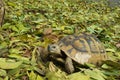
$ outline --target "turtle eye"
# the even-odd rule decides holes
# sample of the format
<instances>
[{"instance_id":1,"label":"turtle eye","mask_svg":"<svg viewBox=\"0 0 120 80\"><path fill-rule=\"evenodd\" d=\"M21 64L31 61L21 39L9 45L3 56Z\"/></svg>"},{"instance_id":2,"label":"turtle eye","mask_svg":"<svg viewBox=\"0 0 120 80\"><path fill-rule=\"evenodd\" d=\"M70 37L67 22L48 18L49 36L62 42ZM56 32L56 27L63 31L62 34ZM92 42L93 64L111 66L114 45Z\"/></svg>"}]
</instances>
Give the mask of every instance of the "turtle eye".
<instances>
[{"instance_id":1,"label":"turtle eye","mask_svg":"<svg viewBox=\"0 0 120 80\"><path fill-rule=\"evenodd\" d=\"M51 47L55 49L56 47L57 46L53 46Z\"/></svg>"},{"instance_id":2,"label":"turtle eye","mask_svg":"<svg viewBox=\"0 0 120 80\"><path fill-rule=\"evenodd\" d=\"M56 50L56 46L54 45L49 45L48 48L49 53L50 52L54 50Z\"/></svg>"}]
</instances>

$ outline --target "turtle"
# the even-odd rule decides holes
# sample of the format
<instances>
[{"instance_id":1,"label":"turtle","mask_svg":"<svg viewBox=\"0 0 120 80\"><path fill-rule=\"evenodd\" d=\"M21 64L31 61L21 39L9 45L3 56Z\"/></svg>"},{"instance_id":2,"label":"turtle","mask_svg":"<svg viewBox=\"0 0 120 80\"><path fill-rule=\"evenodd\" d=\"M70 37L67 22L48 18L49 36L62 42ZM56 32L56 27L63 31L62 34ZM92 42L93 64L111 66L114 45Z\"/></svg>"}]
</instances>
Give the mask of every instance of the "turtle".
<instances>
[{"instance_id":1,"label":"turtle","mask_svg":"<svg viewBox=\"0 0 120 80\"><path fill-rule=\"evenodd\" d=\"M49 44L48 46L48 50L49 54L54 55L52 56L57 55L61 55L62 57L63 53L66 55L65 60L65 69L66 69L68 73L70 73L74 72L75 69L74 68L73 62L78 62L76 63L81 64L83 65L87 63L95 64L96 65L101 63L102 61L107 60L107 55L104 47L103 44L95 35L86 33L80 33L82 34L78 34L68 35L59 40L57 43Z\"/></svg>"},{"instance_id":2,"label":"turtle","mask_svg":"<svg viewBox=\"0 0 120 80\"><path fill-rule=\"evenodd\" d=\"M2 26L4 17L5 11L4 5L2 0L0 0L0 26Z\"/></svg>"}]
</instances>

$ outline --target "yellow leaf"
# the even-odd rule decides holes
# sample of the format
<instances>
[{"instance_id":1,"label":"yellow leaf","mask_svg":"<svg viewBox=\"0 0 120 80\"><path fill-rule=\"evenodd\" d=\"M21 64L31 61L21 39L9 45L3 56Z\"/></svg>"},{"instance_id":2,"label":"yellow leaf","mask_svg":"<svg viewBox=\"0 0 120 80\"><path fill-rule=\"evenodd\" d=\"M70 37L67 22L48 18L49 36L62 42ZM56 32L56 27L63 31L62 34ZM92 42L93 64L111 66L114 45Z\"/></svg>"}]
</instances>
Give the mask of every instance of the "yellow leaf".
<instances>
[{"instance_id":1,"label":"yellow leaf","mask_svg":"<svg viewBox=\"0 0 120 80\"><path fill-rule=\"evenodd\" d=\"M14 62L9 62L4 59L5 58L0 58L0 68L3 69L15 69L16 68L22 64L22 61Z\"/></svg>"},{"instance_id":2,"label":"yellow leaf","mask_svg":"<svg viewBox=\"0 0 120 80\"><path fill-rule=\"evenodd\" d=\"M61 26L61 30L64 30L65 28L65 26Z\"/></svg>"},{"instance_id":3,"label":"yellow leaf","mask_svg":"<svg viewBox=\"0 0 120 80\"><path fill-rule=\"evenodd\" d=\"M79 72L75 73L74 73L68 76L69 80L89 80L91 79L87 76Z\"/></svg>"},{"instance_id":4,"label":"yellow leaf","mask_svg":"<svg viewBox=\"0 0 120 80\"><path fill-rule=\"evenodd\" d=\"M36 80L44 80L43 77L42 77L38 75Z\"/></svg>"}]
</instances>

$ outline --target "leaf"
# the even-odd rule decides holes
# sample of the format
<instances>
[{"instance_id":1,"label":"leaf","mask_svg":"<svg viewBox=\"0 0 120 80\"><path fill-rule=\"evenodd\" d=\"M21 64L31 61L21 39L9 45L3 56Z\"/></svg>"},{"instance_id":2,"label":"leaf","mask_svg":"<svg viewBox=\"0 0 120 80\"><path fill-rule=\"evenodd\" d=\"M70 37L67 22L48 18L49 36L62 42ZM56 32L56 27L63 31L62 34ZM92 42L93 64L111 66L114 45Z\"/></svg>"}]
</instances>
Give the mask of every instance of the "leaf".
<instances>
[{"instance_id":1,"label":"leaf","mask_svg":"<svg viewBox=\"0 0 120 80\"><path fill-rule=\"evenodd\" d=\"M119 78L120 74L120 70L114 69L110 69L112 70L106 70L102 71L105 75L110 76L118 76Z\"/></svg>"},{"instance_id":2,"label":"leaf","mask_svg":"<svg viewBox=\"0 0 120 80\"><path fill-rule=\"evenodd\" d=\"M16 25L20 33L21 32L26 32L30 29L26 27L23 25L24 24L20 22Z\"/></svg>"},{"instance_id":3,"label":"leaf","mask_svg":"<svg viewBox=\"0 0 120 80\"><path fill-rule=\"evenodd\" d=\"M46 21L43 19L37 19L39 20L33 21L32 22L36 23L40 23Z\"/></svg>"},{"instance_id":4,"label":"leaf","mask_svg":"<svg viewBox=\"0 0 120 80\"><path fill-rule=\"evenodd\" d=\"M12 2L7 2L8 5L15 7L17 5Z\"/></svg>"},{"instance_id":5,"label":"leaf","mask_svg":"<svg viewBox=\"0 0 120 80\"><path fill-rule=\"evenodd\" d=\"M2 80L4 79L0 77L0 80Z\"/></svg>"},{"instance_id":6,"label":"leaf","mask_svg":"<svg viewBox=\"0 0 120 80\"><path fill-rule=\"evenodd\" d=\"M90 68L95 68L97 66L93 65L95 64L85 63L85 67L86 66Z\"/></svg>"},{"instance_id":7,"label":"leaf","mask_svg":"<svg viewBox=\"0 0 120 80\"><path fill-rule=\"evenodd\" d=\"M3 79L5 80L9 80L9 77L7 76Z\"/></svg>"},{"instance_id":8,"label":"leaf","mask_svg":"<svg viewBox=\"0 0 120 80\"><path fill-rule=\"evenodd\" d=\"M0 58L0 68L3 69L14 69L21 65L22 63L22 61L14 62L10 62L5 60L5 58Z\"/></svg>"},{"instance_id":9,"label":"leaf","mask_svg":"<svg viewBox=\"0 0 120 80\"><path fill-rule=\"evenodd\" d=\"M29 72L31 73L27 73L29 78L29 80L36 80L37 76L34 72L34 71Z\"/></svg>"},{"instance_id":10,"label":"leaf","mask_svg":"<svg viewBox=\"0 0 120 80\"><path fill-rule=\"evenodd\" d=\"M69 80L65 73L59 70L56 72L48 72L45 77L45 79L50 80Z\"/></svg>"},{"instance_id":11,"label":"leaf","mask_svg":"<svg viewBox=\"0 0 120 80\"><path fill-rule=\"evenodd\" d=\"M13 31L18 32L19 32L19 29L15 26L11 26Z\"/></svg>"},{"instance_id":12,"label":"leaf","mask_svg":"<svg viewBox=\"0 0 120 80\"><path fill-rule=\"evenodd\" d=\"M0 76L4 76L4 78L7 74L5 70L1 69L0 70Z\"/></svg>"},{"instance_id":13,"label":"leaf","mask_svg":"<svg viewBox=\"0 0 120 80\"><path fill-rule=\"evenodd\" d=\"M7 56L10 58L12 58L25 62L29 61L29 58L24 57L19 54L11 54Z\"/></svg>"},{"instance_id":14,"label":"leaf","mask_svg":"<svg viewBox=\"0 0 120 80\"><path fill-rule=\"evenodd\" d=\"M105 79L106 77L101 71L97 69L91 70L88 69L84 71L85 74L89 76L90 76L90 78L97 80L107 80Z\"/></svg>"},{"instance_id":15,"label":"leaf","mask_svg":"<svg viewBox=\"0 0 120 80\"><path fill-rule=\"evenodd\" d=\"M17 48L13 48L9 50L9 53L13 53L11 54L15 53L18 54L23 52L19 50L21 49Z\"/></svg>"},{"instance_id":16,"label":"leaf","mask_svg":"<svg viewBox=\"0 0 120 80\"><path fill-rule=\"evenodd\" d=\"M101 67L104 69L112 69L112 67L107 65L108 64L103 64Z\"/></svg>"},{"instance_id":17,"label":"leaf","mask_svg":"<svg viewBox=\"0 0 120 80\"><path fill-rule=\"evenodd\" d=\"M120 49L120 42L116 44L116 47Z\"/></svg>"},{"instance_id":18,"label":"leaf","mask_svg":"<svg viewBox=\"0 0 120 80\"><path fill-rule=\"evenodd\" d=\"M34 67L34 70L40 74L43 75L45 75L45 70L43 70L40 68Z\"/></svg>"},{"instance_id":19,"label":"leaf","mask_svg":"<svg viewBox=\"0 0 120 80\"><path fill-rule=\"evenodd\" d=\"M52 33L52 28L44 28L43 34L46 35L48 35Z\"/></svg>"},{"instance_id":20,"label":"leaf","mask_svg":"<svg viewBox=\"0 0 120 80\"><path fill-rule=\"evenodd\" d=\"M21 69L20 70L20 66L19 66L16 68L12 69L8 71L8 75L16 75L14 74L21 75L19 74Z\"/></svg>"},{"instance_id":21,"label":"leaf","mask_svg":"<svg viewBox=\"0 0 120 80\"><path fill-rule=\"evenodd\" d=\"M53 72L57 71L57 67L55 66L53 62L49 62L49 69L52 73Z\"/></svg>"},{"instance_id":22,"label":"leaf","mask_svg":"<svg viewBox=\"0 0 120 80\"><path fill-rule=\"evenodd\" d=\"M0 50L2 48L6 48L8 46L7 42L2 42L0 45Z\"/></svg>"},{"instance_id":23,"label":"leaf","mask_svg":"<svg viewBox=\"0 0 120 80\"><path fill-rule=\"evenodd\" d=\"M108 49L110 48L106 49L106 51L111 52L115 52L115 50L113 49Z\"/></svg>"},{"instance_id":24,"label":"leaf","mask_svg":"<svg viewBox=\"0 0 120 80\"><path fill-rule=\"evenodd\" d=\"M79 72L78 72L76 73L75 73L68 75L69 80L90 80L90 77Z\"/></svg>"},{"instance_id":25,"label":"leaf","mask_svg":"<svg viewBox=\"0 0 120 80\"><path fill-rule=\"evenodd\" d=\"M44 80L43 77L42 77L38 75L36 80Z\"/></svg>"},{"instance_id":26,"label":"leaf","mask_svg":"<svg viewBox=\"0 0 120 80\"><path fill-rule=\"evenodd\" d=\"M120 63L118 62L116 62L111 60L107 60L105 61L104 62L104 63L111 67L115 68L116 69L120 69Z\"/></svg>"},{"instance_id":27,"label":"leaf","mask_svg":"<svg viewBox=\"0 0 120 80\"><path fill-rule=\"evenodd\" d=\"M21 41L16 39L11 41L10 42L9 46L12 46L13 43L16 43Z\"/></svg>"},{"instance_id":28,"label":"leaf","mask_svg":"<svg viewBox=\"0 0 120 80\"><path fill-rule=\"evenodd\" d=\"M38 47L35 47L32 52L32 56L31 60L34 64L36 61L36 57L35 59L36 56L35 55L37 48Z\"/></svg>"}]
</instances>

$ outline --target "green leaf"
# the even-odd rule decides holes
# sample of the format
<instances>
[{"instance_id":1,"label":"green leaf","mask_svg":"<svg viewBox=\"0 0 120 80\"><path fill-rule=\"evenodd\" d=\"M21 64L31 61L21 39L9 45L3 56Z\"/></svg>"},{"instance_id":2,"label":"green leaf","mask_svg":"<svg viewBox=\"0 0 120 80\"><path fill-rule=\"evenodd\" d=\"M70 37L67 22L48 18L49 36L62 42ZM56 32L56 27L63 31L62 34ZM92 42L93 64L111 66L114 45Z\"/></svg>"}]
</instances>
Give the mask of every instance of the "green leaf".
<instances>
[{"instance_id":1,"label":"green leaf","mask_svg":"<svg viewBox=\"0 0 120 80\"><path fill-rule=\"evenodd\" d=\"M28 28L23 25L24 24L19 22L16 26L18 27L19 32L26 32L30 29Z\"/></svg>"},{"instance_id":2,"label":"green leaf","mask_svg":"<svg viewBox=\"0 0 120 80\"><path fill-rule=\"evenodd\" d=\"M105 75L110 76L118 76L119 78L120 74L120 70L114 69L110 69L112 70L106 70L102 71Z\"/></svg>"},{"instance_id":3,"label":"green leaf","mask_svg":"<svg viewBox=\"0 0 120 80\"><path fill-rule=\"evenodd\" d=\"M27 73L29 78L29 80L36 80L37 76L34 72L34 71L29 72L31 73Z\"/></svg>"},{"instance_id":4,"label":"green leaf","mask_svg":"<svg viewBox=\"0 0 120 80\"><path fill-rule=\"evenodd\" d=\"M69 80L67 76L66 76L64 72L60 71L56 71L58 72L48 72L45 77L45 79L50 80Z\"/></svg>"},{"instance_id":5,"label":"green leaf","mask_svg":"<svg viewBox=\"0 0 120 80\"><path fill-rule=\"evenodd\" d=\"M69 80L90 80L90 77L79 72L71 74L68 76Z\"/></svg>"},{"instance_id":6,"label":"green leaf","mask_svg":"<svg viewBox=\"0 0 120 80\"><path fill-rule=\"evenodd\" d=\"M9 77L7 76L3 79L5 80L9 80Z\"/></svg>"},{"instance_id":7,"label":"green leaf","mask_svg":"<svg viewBox=\"0 0 120 80\"><path fill-rule=\"evenodd\" d=\"M3 80L2 76L1 78L0 76L0 80Z\"/></svg>"},{"instance_id":8,"label":"green leaf","mask_svg":"<svg viewBox=\"0 0 120 80\"><path fill-rule=\"evenodd\" d=\"M115 50L113 49L108 48L107 50L106 48L106 51L111 52L115 52Z\"/></svg>"},{"instance_id":9,"label":"green leaf","mask_svg":"<svg viewBox=\"0 0 120 80\"><path fill-rule=\"evenodd\" d=\"M45 71L42 70L42 69L35 67L34 66L34 71L35 71L40 74L43 75L45 75Z\"/></svg>"},{"instance_id":10,"label":"green leaf","mask_svg":"<svg viewBox=\"0 0 120 80\"><path fill-rule=\"evenodd\" d=\"M97 69L91 70L88 69L84 71L85 74L89 76L90 76L90 78L97 80L107 80L105 79L106 77L101 71Z\"/></svg>"},{"instance_id":11,"label":"green leaf","mask_svg":"<svg viewBox=\"0 0 120 80\"><path fill-rule=\"evenodd\" d=\"M120 69L120 63L118 62L116 62L111 60L107 60L105 61L104 62L104 63L111 67L115 68L116 69Z\"/></svg>"},{"instance_id":12,"label":"green leaf","mask_svg":"<svg viewBox=\"0 0 120 80\"><path fill-rule=\"evenodd\" d=\"M14 62L8 61L4 58L0 58L0 68L3 69L14 69L21 65L22 63L22 61Z\"/></svg>"},{"instance_id":13,"label":"green leaf","mask_svg":"<svg viewBox=\"0 0 120 80\"><path fill-rule=\"evenodd\" d=\"M13 31L18 32L19 32L19 29L15 26L11 26Z\"/></svg>"},{"instance_id":14,"label":"green leaf","mask_svg":"<svg viewBox=\"0 0 120 80\"><path fill-rule=\"evenodd\" d=\"M32 59L31 60L33 63L36 62L35 53L37 49L36 46L32 52Z\"/></svg>"},{"instance_id":15,"label":"green leaf","mask_svg":"<svg viewBox=\"0 0 120 80\"><path fill-rule=\"evenodd\" d=\"M21 61L25 61L25 62L29 61L29 58L24 57L19 54L12 54L8 55L9 58L13 58Z\"/></svg>"},{"instance_id":16,"label":"green leaf","mask_svg":"<svg viewBox=\"0 0 120 80\"><path fill-rule=\"evenodd\" d=\"M21 41L16 39L11 41L10 42L9 46L12 46L14 42L15 43L19 42Z\"/></svg>"},{"instance_id":17,"label":"green leaf","mask_svg":"<svg viewBox=\"0 0 120 80\"><path fill-rule=\"evenodd\" d=\"M18 54L23 52L19 50L21 49L17 48L13 48L9 50L9 53L13 53L11 54L15 53Z\"/></svg>"},{"instance_id":18,"label":"green leaf","mask_svg":"<svg viewBox=\"0 0 120 80\"><path fill-rule=\"evenodd\" d=\"M15 7L17 5L12 2L7 2L8 5L11 6Z\"/></svg>"},{"instance_id":19,"label":"green leaf","mask_svg":"<svg viewBox=\"0 0 120 80\"><path fill-rule=\"evenodd\" d=\"M19 74L21 69L20 69L19 65L17 68L9 70L8 73L10 75L14 75L16 74L21 75Z\"/></svg>"},{"instance_id":20,"label":"green leaf","mask_svg":"<svg viewBox=\"0 0 120 80\"><path fill-rule=\"evenodd\" d=\"M108 64L103 64L101 67L104 69L112 69L112 67L107 65Z\"/></svg>"},{"instance_id":21,"label":"green leaf","mask_svg":"<svg viewBox=\"0 0 120 80\"><path fill-rule=\"evenodd\" d=\"M36 80L44 80L43 77L42 77L38 75Z\"/></svg>"},{"instance_id":22,"label":"green leaf","mask_svg":"<svg viewBox=\"0 0 120 80\"><path fill-rule=\"evenodd\" d=\"M43 19L37 19L39 20L33 21L32 22L36 23L40 23L46 21Z\"/></svg>"},{"instance_id":23,"label":"green leaf","mask_svg":"<svg viewBox=\"0 0 120 80\"><path fill-rule=\"evenodd\" d=\"M4 76L4 78L7 74L5 70L1 69L0 70L0 76Z\"/></svg>"}]
</instances>

